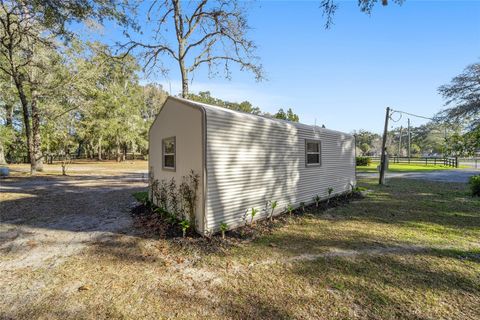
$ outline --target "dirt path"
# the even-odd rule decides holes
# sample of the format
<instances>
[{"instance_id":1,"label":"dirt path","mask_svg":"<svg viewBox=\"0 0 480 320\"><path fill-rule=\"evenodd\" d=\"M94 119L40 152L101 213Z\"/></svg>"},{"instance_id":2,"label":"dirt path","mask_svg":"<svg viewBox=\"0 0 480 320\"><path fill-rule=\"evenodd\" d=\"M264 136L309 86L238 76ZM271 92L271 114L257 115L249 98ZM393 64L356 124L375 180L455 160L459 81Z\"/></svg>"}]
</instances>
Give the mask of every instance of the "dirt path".
<instances>
[{"instance_id":1,"label":"dirt path","mask_svg":"<svg viewBox=\"0 0 480 320\"><path fill-rule=\"evenodd\" d=\"M133 201L131 193L145 187L145 173L142 169L131 172L123 172L118 175L101 176L88 174L77 176L12 177L0 181L1 200L0 205L0 269L3 273L14 272L23 268L50 268L102 236L124 230L130 225L129 208Z\"/></svg>"}]
</instances>

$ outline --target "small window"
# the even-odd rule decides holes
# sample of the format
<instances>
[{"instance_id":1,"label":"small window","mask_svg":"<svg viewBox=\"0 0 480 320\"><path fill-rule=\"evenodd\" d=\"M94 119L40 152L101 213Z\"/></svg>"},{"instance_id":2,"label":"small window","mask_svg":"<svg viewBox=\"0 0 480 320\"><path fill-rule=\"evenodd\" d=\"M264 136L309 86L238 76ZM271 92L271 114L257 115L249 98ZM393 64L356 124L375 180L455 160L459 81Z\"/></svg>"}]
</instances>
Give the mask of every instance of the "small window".
<instances>
[{"instance_id":1,"label":"small window","mask_svg":"<svg viewBox=\"0 0 480 320\"><path fill-rule=\"evenodd\" d=\"M163 169L171 170L175 170L176 160L176 141L175 137L171 137L162 140L162 153L163 165Z\"/></svg>"},{"instance_id":2,"label":"small window","mask_svg":"<svg viewBox=\"0 0 480 320\"><path fill-rule=\"evenodd\" d=\"M320 141L312 140L305 140L305 152L306 166L320 166L321 164L321 145Z\"/></svg>"}]
</instances>

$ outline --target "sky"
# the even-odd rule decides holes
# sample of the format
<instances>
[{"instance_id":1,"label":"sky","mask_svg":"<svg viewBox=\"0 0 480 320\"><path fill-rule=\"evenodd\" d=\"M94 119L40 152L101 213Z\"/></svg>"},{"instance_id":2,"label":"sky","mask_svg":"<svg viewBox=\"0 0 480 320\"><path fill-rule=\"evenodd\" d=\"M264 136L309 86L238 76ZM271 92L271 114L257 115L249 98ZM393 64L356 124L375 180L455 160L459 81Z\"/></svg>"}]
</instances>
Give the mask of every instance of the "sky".
<instances>
[{"instance_id":1,"label":"sky","mask_svg":"<svg viewBox=\"0 0 480 320\"><path fill-rule=\"evenodd\" d=\"M248 21L252 29L248 35L258 46L257 53L268 77L266 81L256 82L252 74L233 69L232 80L210 77L204 68L196 73L190 87L191 92L210 91L213 96L226 100L239 102L247 100L267 112L275 112L280 108L292 108L299 116L302 123L324 125L328 128L349 132L360 129L382 132L386 107L430 117L443 108L444 101L437 91L438 86L448 83L469 64L480 61L480 1L420 1L406 0L403 5L376 6L371 15L363 14L357 7L357 1L339 1L339 6L334 18L334 25L327 31L324 27L325 20L319 7L320 0L312 1L257 1L249 5ZM160 82L167 91L177 95L180 91L180 76L173 61L165 59L164 63L170 70L168 76L151 75L141 82ZM120 37L121 31L105 32L103 36L113 41ZM390 128L406 124L408 116L403 116L398 122L393 122ZM411 117L413 127L422 124L427 120ZM147 32L142 37L149 37Z\"/></svg>"}]
</instances>

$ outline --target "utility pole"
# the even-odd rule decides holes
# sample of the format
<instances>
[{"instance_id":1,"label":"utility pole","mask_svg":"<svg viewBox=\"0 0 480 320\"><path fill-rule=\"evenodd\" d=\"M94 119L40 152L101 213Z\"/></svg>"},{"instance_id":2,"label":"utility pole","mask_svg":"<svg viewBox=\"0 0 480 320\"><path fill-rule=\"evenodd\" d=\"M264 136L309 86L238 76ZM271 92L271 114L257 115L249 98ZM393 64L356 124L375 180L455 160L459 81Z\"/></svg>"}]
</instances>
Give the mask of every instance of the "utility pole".
<instances>
[{"instance_id":1,"label":"utility pole","mask_svg":"<svg viewBox=\"0 0 480 320\"><path fill-rule=\"evenodd\" d=\"M401 125L399 135L399 141L398 154L399 158L401 156L401 152L402 138L402 131L403 127Z\"/></svg>"},{"instance_id":2,"label":"utility pole","mask_svg":"<svg viewBox=\"0 0 480 320\"><path fill-rule=\"evenodd\" d=\"M407 150L409 160L410 162L411 152L411 139L410 124L410 120L408 117L408 127L407 131L408 139L408 152Z\"/></svg>"},{"instance_id":3,"label":"utility pole","mask_svg":"<svg viewBox=\"0 0 480 320\"><path fill-rule=\"evenodd\" d=\"M384 130L382 143L382 147L381 160L380 169L379 184L381 185L385 183L385 179L386 159L386 145L387 135L388 125L388 121L390 114L390 109L388 106L386 109L386 113Z\"/></svg>"}]
</instances>

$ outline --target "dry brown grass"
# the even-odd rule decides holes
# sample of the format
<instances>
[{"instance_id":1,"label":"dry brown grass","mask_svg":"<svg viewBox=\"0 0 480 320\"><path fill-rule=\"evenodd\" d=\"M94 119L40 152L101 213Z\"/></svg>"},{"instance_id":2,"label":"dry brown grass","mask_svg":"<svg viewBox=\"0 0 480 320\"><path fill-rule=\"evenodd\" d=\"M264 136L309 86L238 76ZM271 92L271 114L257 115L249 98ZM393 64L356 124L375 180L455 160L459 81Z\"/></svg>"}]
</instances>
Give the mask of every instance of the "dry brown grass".
<instances>
[{"instance_id":1,"label":"dry brown grass","mask_svg":"<svg viewBox=\"0 0 480 320\"><path fill-rule=\"evenodd\" d=\"M1 286L10 292L0 292L0 318L123 319L197 318L224 319L480 319L480 211L480 201L468 196L464 185L393 179L390 186L378 187L371 180L362 183L373 190L366 199L332 209L325 213L292 218L287 224L260 238L212 253L208 252L186 240L161 240L133 234L131 230L104 234L93 239L84 250L53 267L47 264L40 268L20 268L0 281Z\"/></svg>"},{"instance_id":2,"label":"dry brown grass","mask_svg":"<svg viewBox=\"0 0 480 320\"><path fill-rule=\"evenodd\" d=\"M113 160L98 161L90 160L76 160L67 165L67 175L71 176L82 175L116 175L127 172L145 172L148 168L148 162L143 160L128 161L122 162L117 162ZM44 164L44 172L37 172L37 176L57 176L62 174L61 164L58 162L54 162L54 164ZM12 164L7 167L9 167L13 176L27 176L30 172L30 164Z\"/></svg>"}]
</instances>

